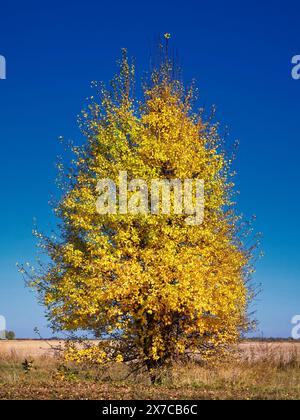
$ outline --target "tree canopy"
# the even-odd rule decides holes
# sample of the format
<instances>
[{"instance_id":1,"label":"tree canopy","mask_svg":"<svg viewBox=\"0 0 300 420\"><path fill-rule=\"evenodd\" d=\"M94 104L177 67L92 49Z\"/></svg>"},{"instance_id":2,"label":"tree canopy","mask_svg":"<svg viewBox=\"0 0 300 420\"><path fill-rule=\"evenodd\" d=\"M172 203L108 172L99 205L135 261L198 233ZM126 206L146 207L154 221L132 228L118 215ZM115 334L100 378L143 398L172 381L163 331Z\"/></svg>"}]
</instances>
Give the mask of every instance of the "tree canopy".
<instances>
[{"instance_id":1,"label":"tree canopy","mask_svg":"<svg viewBox=\"0 0 300 420\"><path fill-rule=\"evenodd\" d=\"M74 331L86 331L103 340L86 347L69 346L67 357L72 360L89 360L101 363L139 360L151 370L177 357L185 357L198 351L204 359L234 343L249 326L247 307L251 294L248 286L253 248L245 245L243 234L247 231L247 225L236 211L233 199L234 187L231 157L227 155L217 124L203 118L203 114L193 110L194 86L185 87L183 82L174 75L174 65L167 55L160 66L153 70L150 81L143 85L143 99L137 100L134 94L135 69L124 49L119 70L108 90L101 84L95 84L97 94L92 97L80 120L80 127L87 141L82 147L72 147L75 157L70 168L64 172L63 179L66 183L61 199L55 207L55 213L60 220L57 237L53 238L36 232L46 253L51 261L42 272L31 277L30 286L37 290L55 330ZM201 224L186 224L186 214L136 213L121 212L117 203L116 211L100 214L95 207L100 194L97 185L99 179L110 179L118 185L121 171L126 171L128 179L141 179L150 187L151 180L200 179L204 181L204 217ZM170 201L174 207L174 190ZM129 198L137 191L128 191Z\"/></svg>"}]
</instances>

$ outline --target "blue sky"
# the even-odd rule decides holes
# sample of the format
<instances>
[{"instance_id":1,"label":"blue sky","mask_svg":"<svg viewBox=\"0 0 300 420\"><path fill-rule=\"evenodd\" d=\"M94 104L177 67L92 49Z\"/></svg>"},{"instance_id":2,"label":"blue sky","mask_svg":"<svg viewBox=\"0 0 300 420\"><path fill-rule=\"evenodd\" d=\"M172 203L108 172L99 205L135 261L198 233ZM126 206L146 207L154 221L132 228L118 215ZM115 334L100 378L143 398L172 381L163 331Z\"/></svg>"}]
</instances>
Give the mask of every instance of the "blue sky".
<instances>
[{"instance_id":1,"label":"blue sky","mask_svg":"<svg viewBox=\"0 0 300 420\"><path fill-rule=\"evenodd\" d=\"M209 2L202 0L137 2L133 1L38 2L29 0L25 2L2 2L0 12L0 54L7 58L7 80L0 80L0 183L1 195L0 218L1 229L0 250L0 313L6 317L8 328L16 331L18 337L34 337L33 328L38 327L44 336L49 336L42 309L36 302L34 295L26 289L16 267L16 261L34 261L35 243L31 233L34 217L41 228L47 229L53 220L48 200L55 189L55 159L63 151L57 139L60 135L76 140L80 138L75 117L84 105L85 97L91 94L90 81L95 80L109 81L115 70L115 63L120 54L120 48L127 47L130 55L135 57L139 74L148 69L150 52L158 36L170 31L172 44L179 52L185 82L196 78L200 93L199 102L209 109L212 104L217 105L217 119L230 128L231 139L240 138L240 147L235 166L238 172L237 183L240 190L239 207L249 218L253 213L257 216L256 229L264 233L263 248L266 255L258 264L255 280L262 284L263 290L255 304L260 331L266 336L290 336L292 315L300 314L299 214L300 210L299 183L300 125L300 80L292 80L292 56L300 53L299 32L300 4L295 1L217 1Z\"/></svg>"}]
</instances>

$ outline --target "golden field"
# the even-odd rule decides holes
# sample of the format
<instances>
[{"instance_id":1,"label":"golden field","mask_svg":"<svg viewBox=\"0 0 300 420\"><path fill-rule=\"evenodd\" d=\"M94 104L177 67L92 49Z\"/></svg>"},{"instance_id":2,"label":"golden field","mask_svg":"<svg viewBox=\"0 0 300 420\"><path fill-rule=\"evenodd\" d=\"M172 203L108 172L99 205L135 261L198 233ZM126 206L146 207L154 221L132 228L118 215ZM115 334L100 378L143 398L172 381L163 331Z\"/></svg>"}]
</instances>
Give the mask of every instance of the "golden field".
<instances>
[{"instance_id":1,"label":"golden field","mask_svg":"<svg viewBox=\"0 0 300 420\"><path fill-rule=\"evenodd\" d=\"M239 345L234 355L227 360L219 361L213 365L202 365L198 363L178 364L161 373L161 384L153 386L149 384L148 374L142 372L128 376L127 366L117 364L109 369L92 369L64 364L56 350L63 342L39 340L15 340L13 341L0 341L0 399L200 399L300 399L300 343L287 341L279 342L267 342L245 341Z\"/></svg>"}]
</instances>

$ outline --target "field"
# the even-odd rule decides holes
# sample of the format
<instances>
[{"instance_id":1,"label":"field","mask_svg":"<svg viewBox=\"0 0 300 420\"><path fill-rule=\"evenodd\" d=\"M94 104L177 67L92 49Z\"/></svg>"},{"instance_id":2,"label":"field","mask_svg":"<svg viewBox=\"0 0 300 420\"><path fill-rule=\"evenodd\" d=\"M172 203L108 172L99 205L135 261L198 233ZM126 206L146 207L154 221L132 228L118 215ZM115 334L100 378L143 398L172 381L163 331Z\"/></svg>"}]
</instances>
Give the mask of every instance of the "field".
<instances>
[{"instance_id":1,"label":"field","mask_svg":"<svg viewBox=\"0 0 300 420\"><path fill-rule=\"evenodd\" d=\"M196 363L178 364L161 374L161 384L153 386L149 384L148 376L144 373L138 373L128 377L127 367L119 364L107 369L78 368L78 366L65 365L60 359L55 349L60 345L59 341L25 340L15 341L0 341L0 399L200 399L300 399L300 342L244 342L240 344L234 356L227 360L221 361L213 365L201 365Z\"/></svg>"}]
</instances>

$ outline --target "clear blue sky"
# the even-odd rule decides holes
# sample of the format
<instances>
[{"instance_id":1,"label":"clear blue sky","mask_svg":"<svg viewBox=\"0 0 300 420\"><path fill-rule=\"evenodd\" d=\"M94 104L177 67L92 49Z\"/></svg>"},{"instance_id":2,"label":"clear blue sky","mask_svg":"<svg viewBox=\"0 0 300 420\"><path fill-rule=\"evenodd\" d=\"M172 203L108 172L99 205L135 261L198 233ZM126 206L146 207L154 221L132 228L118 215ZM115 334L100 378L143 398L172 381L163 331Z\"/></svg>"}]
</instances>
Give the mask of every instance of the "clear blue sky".
<instances>
[{"instance_id":1,"label":"clear blue sky","mask_svg":"<svg viewBox=\"0 0 300 420\"><path fill-rule=\"evenodd\" d=\"M150 51L157 36L169 31L180 56L186 81L196 78L200 92L200 102L207 107L216 103L218 120L229 126L232 139L240 138L240 146L236 164L238 172L237 182L240 190L239 208L248 216L257 215L256 229L264 233L263 248L267 256L258 264L255 280L262 283L263 290L255 306L261 330L265 336L290 336L292 315L300 314L300 268L299 247L300 227L299 171L300 139L300 82L291 78L291 57L300 53L300 3L295 1L171 1L157 0L144 2L132 1L49 1L41 2L29 0L25 2L2 2L0 12L0 54L5 56L7 61L7 80L0 80L0 137L1 141L0 170L1 205L0 210L1 235L0 244L0 313L6 317L9 328L15 330L19 337L34 336L33 329L37 325L44 336L49 335L42 309L36 302L33 294L26 289L15 265L17 261L34 261L35 243L31 234L34 216L42 228L46 230L53 218L48 204L49 197L55 190L55 160L61 149L57 139L61 134L67 138L80 139L75 117L84 104L85 97L91 94L90 80L109 80L115 70L115 62L122 47L127 47L130 55L135 57L139 71L148 70Z\"/></svg>"}]
</instances>

